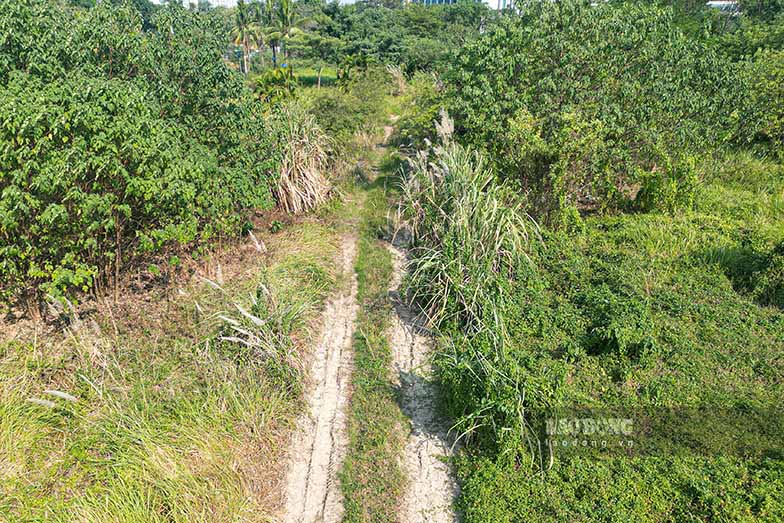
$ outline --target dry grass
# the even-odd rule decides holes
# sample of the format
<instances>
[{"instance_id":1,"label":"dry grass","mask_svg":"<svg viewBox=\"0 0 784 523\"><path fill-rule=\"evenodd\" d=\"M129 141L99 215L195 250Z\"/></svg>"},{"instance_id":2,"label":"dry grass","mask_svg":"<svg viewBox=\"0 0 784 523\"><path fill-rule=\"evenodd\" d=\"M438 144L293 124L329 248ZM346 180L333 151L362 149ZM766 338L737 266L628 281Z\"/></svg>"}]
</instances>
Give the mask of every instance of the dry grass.
<instances>
[{"instance_id":1,"label":"dry grass","mask_svg":"<svg viewBox=\"0 0 784 523\"><path fill-rule=\"evenodd\" d=\"M393 81L395 86L395 90L392 95L398 96L404 94L406 90L407 86L407 80L405 74L402 69L400 65L387 64L386 69Z\"/></svg>"},{"instance_id":2,"label":"dry grass","mask_svg":"<svg viewBox=\"0 0 784 523\"><path fill-rule=\"evenodd\" d=\"M270 250L262 256L251 239L236 263L218 254L187 281L132 297L141 301L94 311L83 311L80 329L71 317L65 328L50 325L16 331L15 340L0 342L0 521L109 522L268 522L279 507L282 453L300 403L297 388L281 385L281 375L265 361L219 340L226 323L220 316L247 319L234 304L259 318L252 295L262 283L274 296L276 321L267 328L274 331L285 320L286 338L278 338L287 351L309 340L320 301L333 279L338 236L327 226L310 222L290 226L284 234L256 238Z\"/></svg>"},{"instance_id":3,"label":"dry grass","mask_svg":"<svg viewBox=\"0 0 784 523\"><path fill-rule=\"evenodd\" d=\"M275 120L280 127L281 136L282 158L280 174L275 193L278 204L288 212L296 214L312 210L326 202L331 186L326 174L329 164L329 147L328 138L318 126L314 117L298 104L292 103L282 107Z\"/></svg>"}]
</instances>

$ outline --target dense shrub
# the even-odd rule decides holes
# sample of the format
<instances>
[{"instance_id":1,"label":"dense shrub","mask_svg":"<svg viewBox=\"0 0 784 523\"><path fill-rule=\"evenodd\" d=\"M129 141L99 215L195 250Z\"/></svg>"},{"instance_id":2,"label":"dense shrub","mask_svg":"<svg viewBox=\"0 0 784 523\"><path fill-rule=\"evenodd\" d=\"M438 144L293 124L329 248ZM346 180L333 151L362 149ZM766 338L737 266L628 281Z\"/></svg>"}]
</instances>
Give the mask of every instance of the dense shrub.
<instances>
[{"instance_id":1,"label":"dense shrub","mask_svg":"<svg viewBox=\"0 0 784 523\"><path fill-rule=\"evenodd\" d=\"M751 107L754 112L752 120L756 125L756 132L751 138L757 141L761 141L770 146L774 152L784 159L784 49L780 50L764 50L758 51L749 67L750 71L750 87Z\"/></svg>"},{"instance_id":2,"label":"dense shrub","mask_svg":"<svg viewBox=\"0 0 784 523\"><path fill-rule=\"evenodd\" d=\"M260 99L268 103L280 103L292 98L296 92L297 82L292 69L290 68L277 68L270 69L252 77L250 81L254 92Z\"/></svg>"},{"instance_id":3,"label":"dense shrub","mask_svg":"<svg viewBox=\"0 0 784 523\"><path fill-rule=\"evenodd\" d=\"M131 7L102 3L89 10L68 10L60 4L43 0L13 0L5 3L0 14L0 27L6 28L0 41L0 181L0 285L4 297L83 290L117 277L121 268L140 253L188 243L217 234L236 233L245 222L243 211L273 204L269 180L275 174L278 163L262 108L245 90L240 79L225 67L222 58L223 41L207 19L173 4L158 10L150 32L142 30L142 17Z\"/></svg>"},{"instance_id":4,"label":"dense shrub","mask_svg":"<svg viewBox=\"0 0 784 523\"><path fill-rule=\"evenodd\" d=\"M519 16L506 19L460 50L445 80L450 92L450 110L455 118L458 135L466 142L486 149L500 173L536 195L534 208L542 214L576 207L594 209L612 206L634 199L640 187L650 181L661 186L661 179L675 180L677 186L691 187L691 182L681 182L680 175L690 170L681 166L685 158L728 141L736 131L736 111L743 92L738 67L709 48L679 33L670 10L640 4L623 4L623 9L610 4L592 5L571 1L533 3ZM661 191L647 191L648 197Z\"/></svg>"},{"instance_id":5,"label":"dense shrub","mask_svg":"<svg viewBox=\"0 0 784 523\"><path fill-rule=\"evenodd\" d=\"M426 141L435 141L434 123L438 119L440 111L444 108L443 87L437 77L430 73L418 72L407 83L401 102L401 113L395 127L395 132L392 138L393 143L404 149L421 149L426 148Z\"/></svg>"},{"instance_id":6,"label":"dense shrub","mask_svg":"<svg viewBox=\"0 0 784 523\"><path fill-rule=\"evenodd\" d=\"M359 133L371 132L378 128L386 117L383 107L383 98L392 92L392 78L385 68L374 66L347 66L338 83L338 88L318 89L311 89L302 93L303 102L316 119L320 127L343 149L350 147L355 135Z\"/></svg>"},{"instance_id":7,"label":"dense shrub","mask_svg":"<svg viewBox=\"0 0 784 523\"><path fill-rule=\"evenodd\" d=\"M751 57L759 50L767 49L784 50L784 12L774 19L768 22L763 22L747 16L741 17L739 24L733 30L722 33L713 37L720 52L724 53L736 59L741 59L745 57Z\"/></svg>"},{"instance_id":8,"label":"dense shrub","mask_svg":"<svg viewBox=\"0 0 784 523\"><path fill-rule=\"evenodd\" d=\"M320 89L310 92L303 96L310 112L314 114L321 128L337 142L342 144L350 141L356 132L361 130L366 124L360 100L352 93L337 89Z\"/></svg>"}]
</instances>

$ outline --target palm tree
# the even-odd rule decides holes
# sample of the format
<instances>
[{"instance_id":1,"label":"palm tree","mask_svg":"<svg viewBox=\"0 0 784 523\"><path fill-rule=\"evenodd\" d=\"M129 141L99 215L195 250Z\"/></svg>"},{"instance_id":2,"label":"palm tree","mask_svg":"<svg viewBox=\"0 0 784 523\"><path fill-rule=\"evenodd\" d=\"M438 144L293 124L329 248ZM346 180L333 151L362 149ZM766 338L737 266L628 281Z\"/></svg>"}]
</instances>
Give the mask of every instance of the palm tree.
<instances>
[{"instance_id":1,"label":"palm tree","mask_svg":"<svg viewBox=\"0 0 784 523\"><path fill-rule=\"evenodd\" d=\"M272 49L273 55L273 65L275 65L276 57L273 42L270 38L272 21L272 15L274 7L273 0L268 0L263 4L258 0L254 0L251 4L251 23L248 29L249 35L257 50L262 51L265 46L269 44ZM260 56L263 64L263 55Z\"/></svg>"},{"instance_id":2,"label":"palm tree","mask_svg":"<svg viewBox=\"0 0 784 523\"><path fill-rule=\"evenodd\" d=\"M298 14L294 0L278 0L271 29L268 35L268 40L279 43L286 59L288 59L289 55L288 49L285 44L294 36L303 32L303 28L309 23L309 19ZM273 61L276 61L276 54L274 44L273 45Z\"/></svg>"},{"instance_id":3,"label":"palm tree","mask_svg":"<svg viewBox=\"0 0 784 523\"><path fill-rule=\"evenodd\" d=\"M231 31L231 35L233 43L242 47L242 53L243 57L242 66L242 71L246 76L249 71L249 53L252 24L251 15L247 6L243 0L238 0L235 17L234 26Z\"/></svg>"}]
</instances>

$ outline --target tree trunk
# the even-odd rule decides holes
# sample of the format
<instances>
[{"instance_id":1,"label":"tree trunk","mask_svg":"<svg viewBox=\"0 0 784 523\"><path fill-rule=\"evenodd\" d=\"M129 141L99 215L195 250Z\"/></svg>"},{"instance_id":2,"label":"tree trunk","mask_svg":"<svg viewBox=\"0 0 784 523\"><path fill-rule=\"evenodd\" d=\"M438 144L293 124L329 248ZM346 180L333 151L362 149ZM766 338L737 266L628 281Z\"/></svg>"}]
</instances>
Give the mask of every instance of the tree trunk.
<instances>
[{"instance_id":1,"label":"tree trunk","mask_svg":"<svg viewBox=\"0 0 784 523\"><path fill-rule=\"evenodd\" d=\"M249 46L246 37L243 41L243 58L244 74L247 76L249 72Z\"/></svg>"},{"instance_id":2,"label":"tree trunk","mask_svg":"<svg viewBox=\"0 0 784 523\"><path fill-rule=\"evenodd\" d=\"M277 56L276 45L271 43L273 68L277 68Z\"/></svg>"}]
</instances>

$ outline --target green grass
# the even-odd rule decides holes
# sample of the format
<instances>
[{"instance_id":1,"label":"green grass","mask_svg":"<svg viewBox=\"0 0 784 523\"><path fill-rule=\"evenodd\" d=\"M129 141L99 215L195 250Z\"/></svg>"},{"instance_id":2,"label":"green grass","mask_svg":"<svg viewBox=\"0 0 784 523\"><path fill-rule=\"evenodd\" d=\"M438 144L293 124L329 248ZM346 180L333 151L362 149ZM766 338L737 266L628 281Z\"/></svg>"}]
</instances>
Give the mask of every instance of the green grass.
<instances>
[{"instance_id":1,"label":"green grass","mask_svg":"<svg viewBox=\"0 0 784 523\"><path fill-rule=\"evenodd\" d=\"M465 258L462 238L496 229L501 213L454 225L454 212L436 218L427 235L443 226L480 229L441 236L439 243L420 234L413 270L437 271L430 277L410 280L425 304L436 298L444 312L436 319L440 332L436 365L450 415L457 419L467 445L458 468L463 487L460 502L467 523L529 521L780 521L784 516L784 458L781 453L781 399L784 395L784 312L779 302L760 299L759 284L774 286L780 274L773 248L784 239L782 166L738 154L704 165L705 180L694 209L673 214L639 213L587 217L581 231L542 230L542 241L531 241L526 252L532 263L487 265L484 257ZM628 413L639 420L671 409L704 408L703 418L692 417L689 438L681 439L683 426L670 425L641 439L640 452L556 452L551 467L548 452L535 446L548 416L577 409ZM723 431L710 419L729 414L739 432ZM740 432L754 415L764 419L760 430L747 434ZM471 188L462 183L450 199L470 198ZM470 247L481 254L498 234ZM441 261L433 269L434 251ZM438 202L437 191L427 191Z\"/></svg>"},{"instance_id":2,"label":"green grass","mask_svg":"<svg viewBox=\"0 0 784 523\"><path fill-rule=\"evenodd\" d=\"M0 520L28 522L249 522L269 520L276 494L264 485L276 481L282 459L282 442L301 406L297 376L297 351L292 339L307 340L310 334L309 324L335 280L338 236L332 227L315 223L292 225L284 234L265 239L272 253L266 258L256 254L245 260L219 290L199 281L186 288L187 295L171 298L167 294L144 301L128 316L95 314L100 331L88 326L77 332L26 337L0 346ZM274 327L266 333L281 357L264 359L218 337L230 333L221 315L243 320L234 302L253 314L275 317ZM73 402L45 392L51 388L79 398ZM52 401L53 407L30 402L30 398ZM257 292L262 284L270 293ZM258 295L256 306L250 296Z\"/></svg>"},{"instance_id":3,"label":"green grass","mask_svg":"<svg viewBox=\"0 0 784 523\"><path fill-rule=\"evenodd\" d=\"M305 67L295 67L295 75L300 85L308 87L314 87L318 85L318 70L313 68ZM321 73L321 87L333 86L337 81L337 70L333 67L324 67Z\"/></svg>"},{"instance_id":4,"label":"green grass","mask_svg":"<svg viewBox=\"0 0 784 523\"><path fill-rule=\"evenodd\" d=\"M388 297L388 289L392 272L391 255L379 238L379 230L386 225L386 214L389 204L383 185L383 178L363 185L357 190L363 200L358 255L355 266L358 279L358 299L360 306L354 340L354 367L352 379L353 387L348 421L349 448L340 476L342 488L345 498L345 522L389 522L395 520L405 476L400 463L400 454L405 444L404 419L397 402L396 391L391 379L392 357L387 337L392 312Z\"/></svg>"}]
</instances>

